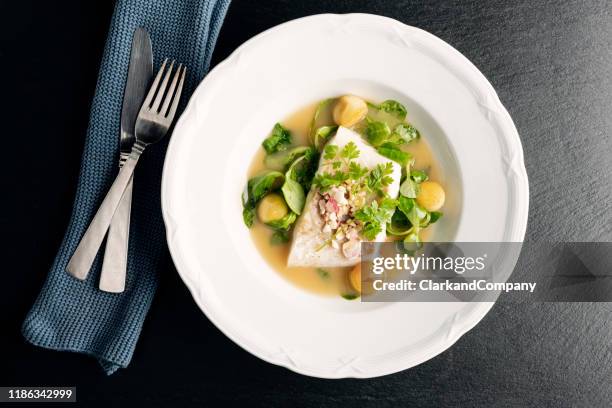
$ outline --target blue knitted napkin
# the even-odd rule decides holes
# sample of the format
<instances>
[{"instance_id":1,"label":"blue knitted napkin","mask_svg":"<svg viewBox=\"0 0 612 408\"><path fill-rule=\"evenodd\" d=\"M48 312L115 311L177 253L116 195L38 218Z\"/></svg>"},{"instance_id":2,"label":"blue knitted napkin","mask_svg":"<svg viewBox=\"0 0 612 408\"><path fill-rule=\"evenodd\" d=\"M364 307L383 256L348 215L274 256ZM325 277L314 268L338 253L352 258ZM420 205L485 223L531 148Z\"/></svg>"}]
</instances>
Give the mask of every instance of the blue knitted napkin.
<instances>
[{"instance_id":1,"label":"blue knitted napkin","mask_svg":"<svg viewBox=\"0 0 612 408\"><path fill-rule=\"evenodd\" d=\"M120 120L124 87L127 75L133 31L140 26L146 28L151 36L155 61L154 72L164 57L173 58L187 66L187 78L181 102L184 107L194 88L207 71L214 45L230 0L117 0L101 65L95 96L92 104L73 212L65 237L42 289L22 328L23 336L35 345L51 349L78 352L96 357L108 375L129 364L157 286L159 265L166 253L165 234L160 205L160 185L163 161L169 135L163 143L151 146L144 154L135 173L126 290L121 294L104 293L97 288L102 258L99 254L87 279L83 283L68 275L65 270L68 261L117 173Z\"/></svg>"}]
</instances>

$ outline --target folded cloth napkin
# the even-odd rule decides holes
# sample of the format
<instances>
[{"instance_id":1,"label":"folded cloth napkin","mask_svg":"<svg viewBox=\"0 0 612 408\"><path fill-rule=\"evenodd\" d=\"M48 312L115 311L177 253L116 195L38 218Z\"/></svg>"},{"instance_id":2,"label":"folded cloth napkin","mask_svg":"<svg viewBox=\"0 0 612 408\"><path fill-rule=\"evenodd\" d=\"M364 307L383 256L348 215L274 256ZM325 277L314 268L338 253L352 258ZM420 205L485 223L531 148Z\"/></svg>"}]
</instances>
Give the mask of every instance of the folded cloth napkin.
<instances>
[{"instance_id":1,"label":"folded cloth napkin","mask_svg":"<svg viewBox=\"0 0 612 408\"><path fill-rule=\"evenodd\" d=\"M154 71L163 57L173 58L187 66L187 78L182 98L183 106L197 84L207 71L215 42L228 7L231 0L117 0L101 65L95 96L92 104L75 201L70 222L61 246L39 296L26 318L22 328L24 337L35 345L51 349L78 352L96 357L106 372L110 374L129 364L157 286L159 265L166 254L165 234L160 205L160 187L162 168L168 137L161 143L151 146L143 156L135 173L126 290L120 294L105 293L97 289L102 258L99 254L87 279L82 283L66 273L65 268L79 241L117 173L120 120L124 87L127 76L133 31L140 26L146 28L151 36L156 65Z\"/></svg>"}]
</instances>

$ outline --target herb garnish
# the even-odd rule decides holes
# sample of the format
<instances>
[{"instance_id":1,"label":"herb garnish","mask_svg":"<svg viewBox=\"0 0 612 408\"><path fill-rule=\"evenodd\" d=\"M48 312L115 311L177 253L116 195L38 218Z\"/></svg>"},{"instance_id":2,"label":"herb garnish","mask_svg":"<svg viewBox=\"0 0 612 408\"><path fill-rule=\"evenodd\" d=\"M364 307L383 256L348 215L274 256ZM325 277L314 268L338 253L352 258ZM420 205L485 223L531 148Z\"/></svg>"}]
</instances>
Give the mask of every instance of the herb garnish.
<instances>
[{"instance_id":1,"label":"herb garnish","mask_svg":"<svg viewBox=\"0 0 612 408\"><path fill-rule=\"evenodd\" d=\"M291 143L291 135L289 131L283 127L280 123L276 123L274 127L270 136L265 139L262 143L263 148L265 149L268 154L277 153L275 152L286 150Z\"/></svg>"},{"instance_id":2,"label":"herb garnish","mask_svg":"<svg viewBox=\"0 0 612 408\"><path fill-rule=\"evenodd\" d=\"M375 200L369 205L362 208L355 213L355 218L363 223L363 228L362 232L365 238L369 240L374 240L379 233L386 227L386 224L390 222L394 211L397 205L397 200L386 197L381 200L380 204Z\"/></svg>"}]
</instances>

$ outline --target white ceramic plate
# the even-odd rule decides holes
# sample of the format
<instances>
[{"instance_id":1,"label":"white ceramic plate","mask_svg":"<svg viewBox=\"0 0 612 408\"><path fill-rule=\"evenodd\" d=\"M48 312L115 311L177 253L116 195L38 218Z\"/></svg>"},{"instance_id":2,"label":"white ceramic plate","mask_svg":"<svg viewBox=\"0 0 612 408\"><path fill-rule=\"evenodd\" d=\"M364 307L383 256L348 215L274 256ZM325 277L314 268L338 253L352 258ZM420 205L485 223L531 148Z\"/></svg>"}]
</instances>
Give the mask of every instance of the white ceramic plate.
<instances>
[{"instance_id":1,"label":"white ceramic plate","mask_svg":"<svg viewBox=\"0 0 612 408\"><path fill-rule=\"evenodd\" d=\"M528 214L528 186L520 141L515 126L487 80L467 59L445 42L426 32L391 19L373 15L353 14L349 15L318 15L292 21L271 29L246 42L203 80L176 126L166 158L162 189L162 204L169 248L176 266L198 305L213 323L237 344L264 360L307 375L329 378L378 376L406 369L429 359L451 346L459 337L479 322L493 303L367 303L315 296L295 287L270 268L256 250L242 221L240 196L246 181L247 167L262 140L275 123L302 106L330 96L351 93L375 100L396 99L408 106L409 118L427 139L442 165L449 198L456 200L454 213L446 214L436 233L436 240L453 239L457 241L523 241ZM509 275L517 259L511 257L503 265Z\"/></svg>"}]
</instances>

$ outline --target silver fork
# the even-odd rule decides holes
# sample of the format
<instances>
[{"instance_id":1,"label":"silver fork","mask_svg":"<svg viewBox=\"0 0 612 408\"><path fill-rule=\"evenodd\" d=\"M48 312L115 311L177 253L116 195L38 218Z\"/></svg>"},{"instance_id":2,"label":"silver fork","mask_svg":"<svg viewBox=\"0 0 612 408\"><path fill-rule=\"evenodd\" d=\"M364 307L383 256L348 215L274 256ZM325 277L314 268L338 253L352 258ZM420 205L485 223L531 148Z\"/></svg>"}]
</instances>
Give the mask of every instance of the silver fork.
<instances>
[{"instance_id":1,"label":"silver fork","mask_svg":"<svg viewBox=\"0 0 612 408\"><path fill-rule=\"evenodd\" d=\"M163 138L171 125L177 109L185 79L186 69L181 63L173 74L174 61L171 62L170 67L166 70L168 59L166 59L160 69L139 112L135 127L135 141L130 154L120 171L77 247L66 268L67 272L78 279L82 280L86 278L98 251L101 246L114 214L128 185L140 156L148 145L155 143Z\"/></svg>"}]
</instances>

